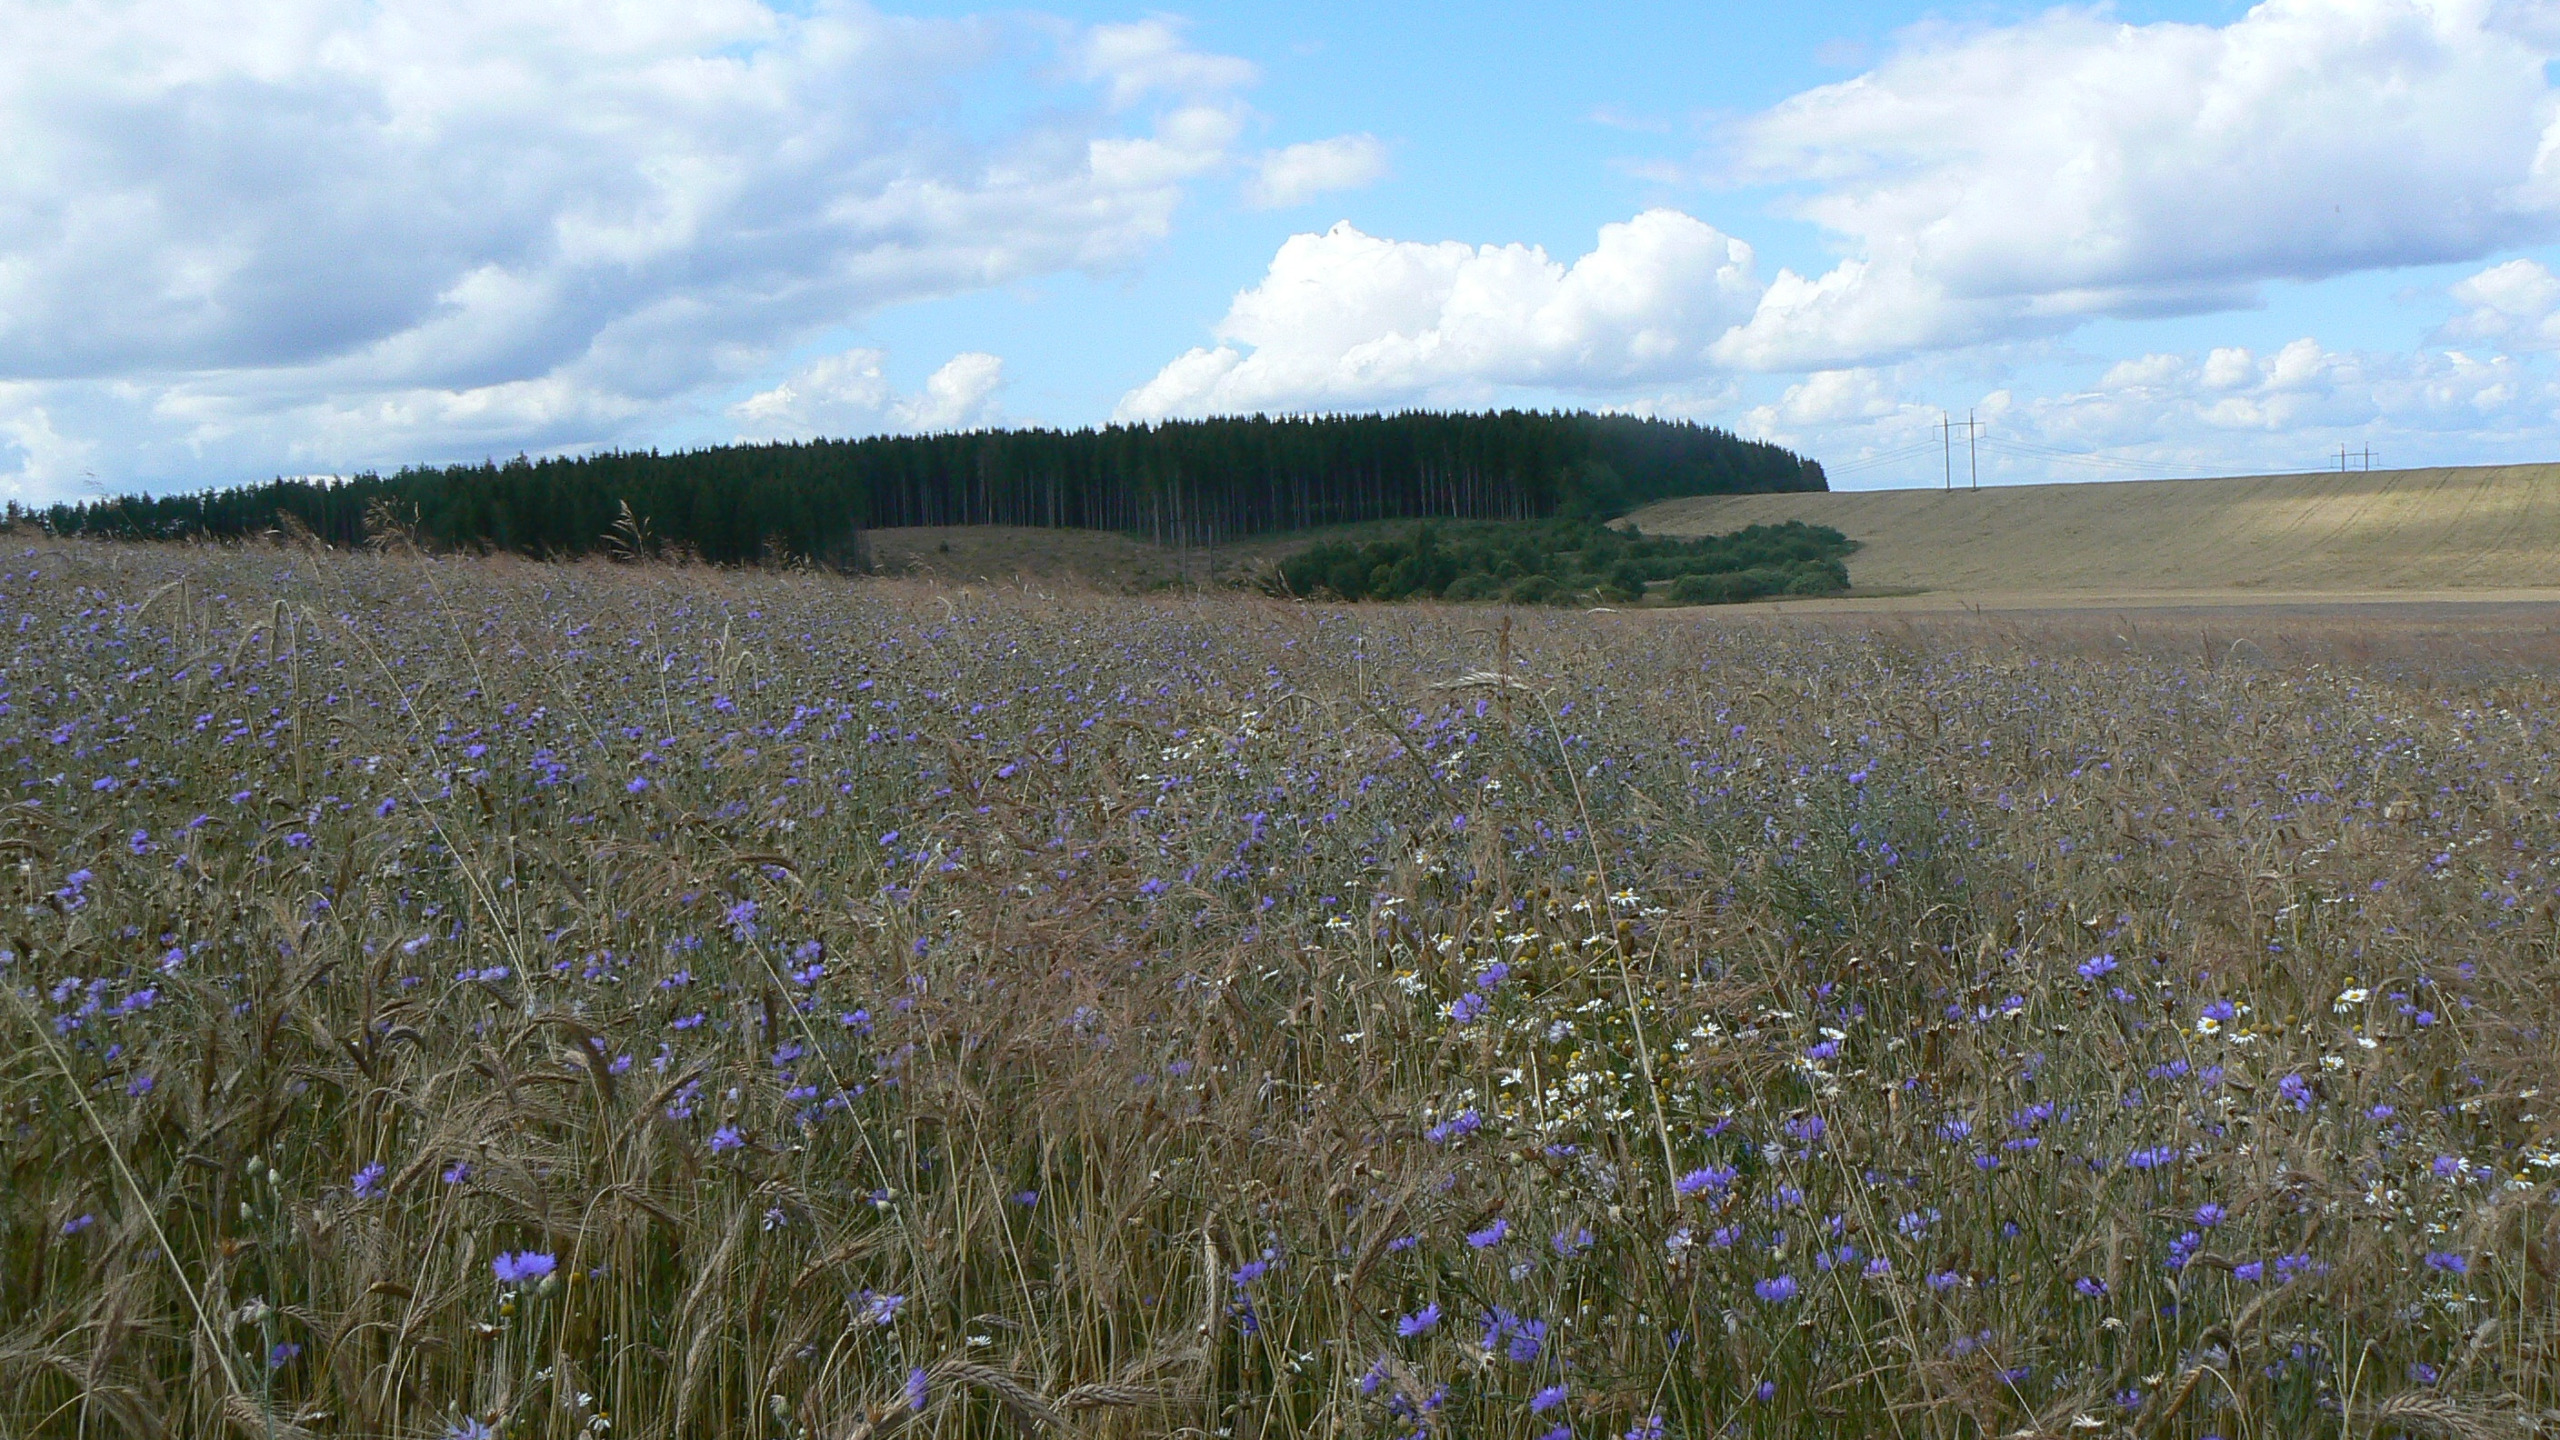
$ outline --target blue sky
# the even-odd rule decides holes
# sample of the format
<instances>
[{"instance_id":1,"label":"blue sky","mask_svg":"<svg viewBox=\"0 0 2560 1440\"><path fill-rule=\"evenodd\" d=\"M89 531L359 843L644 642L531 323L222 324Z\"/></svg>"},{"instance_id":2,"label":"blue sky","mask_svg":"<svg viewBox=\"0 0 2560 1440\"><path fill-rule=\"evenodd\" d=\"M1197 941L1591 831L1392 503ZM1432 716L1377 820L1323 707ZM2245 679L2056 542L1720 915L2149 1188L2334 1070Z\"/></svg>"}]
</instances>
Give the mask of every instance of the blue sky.
<instances>
[{"instance_id":1,"label":"blue sky","mask_svg":"<svg viewBox=\"0 0 2560 1440\"><path fill-rule=\"evenodd\" d=\"M1843 488L1934 482L1941 411L1982 416L1986 483L2315 468L2345 445L2385 466L2560 458L2560 91L2560 14L2491 0L2292 0L2264 5L1979 6L1054 6L1037 9L635 0L607 9L555 0L70 4L0 10L0 423L0 491L29 501L541 452L1008 424L1077 425L1211 413L1505 405L1614 408L1695 418L1812 453Z\"/></svg>"}]
</instances>

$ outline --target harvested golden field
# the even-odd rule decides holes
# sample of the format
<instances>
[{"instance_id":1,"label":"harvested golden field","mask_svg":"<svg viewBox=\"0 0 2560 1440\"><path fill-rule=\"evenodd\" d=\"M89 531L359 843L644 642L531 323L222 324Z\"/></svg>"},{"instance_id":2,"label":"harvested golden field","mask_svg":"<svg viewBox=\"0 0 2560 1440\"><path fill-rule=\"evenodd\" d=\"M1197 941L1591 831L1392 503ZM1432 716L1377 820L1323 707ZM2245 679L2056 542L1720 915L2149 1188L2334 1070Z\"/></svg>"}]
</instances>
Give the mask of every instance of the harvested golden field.
<instances>
[{"instance_id":1,"label":"harvested golden field","mask_svg":"<svg viewBox=\"0 0 2560 1440\"><path fill-rule=\"evenodd\" d=\"M1836 527L1864 546L1849 562L1858 587L1956 593L2137 596L2156 592L2253 593L2533 589L2560 586L2560 465L2542 464L2205 479L2033 485L1946 492L1937 489L1691 498L1660 502L1628 517L1650 534L1710 534L1793 519Z\"/></svg>"}]
</instances>

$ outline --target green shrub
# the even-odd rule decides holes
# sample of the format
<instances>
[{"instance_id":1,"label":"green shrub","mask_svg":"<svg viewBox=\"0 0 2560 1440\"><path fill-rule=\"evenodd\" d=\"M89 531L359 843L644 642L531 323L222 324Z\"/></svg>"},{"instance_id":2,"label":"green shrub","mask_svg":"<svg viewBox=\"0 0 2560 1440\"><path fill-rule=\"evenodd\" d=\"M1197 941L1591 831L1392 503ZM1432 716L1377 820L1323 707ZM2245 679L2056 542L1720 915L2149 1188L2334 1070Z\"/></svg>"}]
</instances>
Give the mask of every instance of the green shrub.
<instances>
[{"instance_id":1,"label":"green shrub","mask_svg":"<svg viewBox=\"0 0 2560 1440\"><path fill-rule=\"evenodd\" d=\"M1552 603L1560 597L1561 589L1551 577L1541 574L1533 574L1515 581L1504 593L1504 599L1515 604L1541 604Z\"/></svg>"},{"instance_id":2,"label":"green shrub","mask_svg":"<svg viewBox=\"0 0 2560 1440\"><path fill-rule=\"evenodd\" d=\"M1676 605L1691 605L1725 603L1740 597L1735 593L1735 577L1727 575L1692 574L1680 577L1671 584L1669 597Z\"/></svg>"},{"instance_id":3,"label":"green shrub","mask_svg":"<svg viewBox=\"0 0 2560 1440\"><path fill-rule=\"evenodd\" d=\"M1649 580L1648 567L1644 561L1629 558L1620 560L1611 566L1600 588L1603 597L1614 602L1624 603L1642 599Z\"/></svg>"},{"instance_id":4,"label":"green shrub","mask_svg":"<svg viewBox=\"0 0 2560 1440\"><path fill-rule=\"evenodd\" d=\"M1590 591L1618 605L1641 600L1652 584L1665 581L1676 604L1723 603L1776 594L1823 594L1848 586L1845 558L1856 546L1834 529L1792 522L1709 537L1657 537L1579 519L1416 526L1400 538L1319 543L1280 561L1267 585L1274 593L1349 601L1430 598L1463 601L1502 598L1516 604L1556 603Z\"/></svg>"}]
</instances>

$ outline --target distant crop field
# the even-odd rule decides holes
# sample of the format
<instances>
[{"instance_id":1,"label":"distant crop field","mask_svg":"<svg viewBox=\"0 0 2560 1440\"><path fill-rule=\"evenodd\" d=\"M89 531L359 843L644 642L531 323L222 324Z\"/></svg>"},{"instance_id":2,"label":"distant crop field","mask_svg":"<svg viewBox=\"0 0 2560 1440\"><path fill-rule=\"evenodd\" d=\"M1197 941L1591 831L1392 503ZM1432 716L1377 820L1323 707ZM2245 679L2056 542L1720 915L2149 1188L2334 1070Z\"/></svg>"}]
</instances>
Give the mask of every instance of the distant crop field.
<instances>
[{"instance_id":1,"label":"distant crop field","mask_svg":"<svg viewBox=\"0 0 2560 1440\"><path fill-rule=\"evenodd\" d=\"M2089 631L1825 627L1427 605L1320 608L1236 594L1136 597L681 567L39 542L0 549L6 923L0 926L0 1432L15 1436L1471 1436L2472 1436L2527 1433L2560 1401L2556 691L2536 665L2486 652L2443 672Z\"/></svg>"},{"instance_id":2,"label":"distant crop field","mask_svg":"<svg viewBox=\"0 0 2560 1440\"><path fill-rule=\"evenodd\" d=\"M1851 562L1858 586L1976 592L2074 592L2127 595L2166 591L2276 591L2442 590L2560 587L2560 465L2519 465L2217 479L2033 485L1946 492L1934 489L1684 499L1659 502L1628 517L1650 534L1705 534L1790 520L1834 526L1863 545Z\"/></svg>"}]
</instances>

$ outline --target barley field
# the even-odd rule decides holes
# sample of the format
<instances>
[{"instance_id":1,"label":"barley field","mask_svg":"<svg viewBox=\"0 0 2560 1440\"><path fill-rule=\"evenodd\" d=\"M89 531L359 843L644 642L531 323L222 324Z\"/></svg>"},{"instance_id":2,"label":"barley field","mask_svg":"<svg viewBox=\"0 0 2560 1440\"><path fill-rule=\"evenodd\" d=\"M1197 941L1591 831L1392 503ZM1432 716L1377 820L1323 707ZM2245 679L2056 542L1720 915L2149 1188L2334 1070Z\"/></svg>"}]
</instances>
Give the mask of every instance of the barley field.
<instances>
[{"instance_id":1,"label":"barley field","mask_svg":"<svg viewBox=\"0 0 2560 1440\"><path fill-rule=\"evenodd\" d=\"M2525 1436L2560 1406L2560 1153L2553 1148L2558 693L2529 666L2392 667L2038 646L2019 634L1940 636L1440 607L1321 608L1236 596L1138 598L682 567L65 544L0 536L6 924L0 926L0 1435L31 1436L998 1437L2338 1436Z\"/></svg>"}]
</instances>

